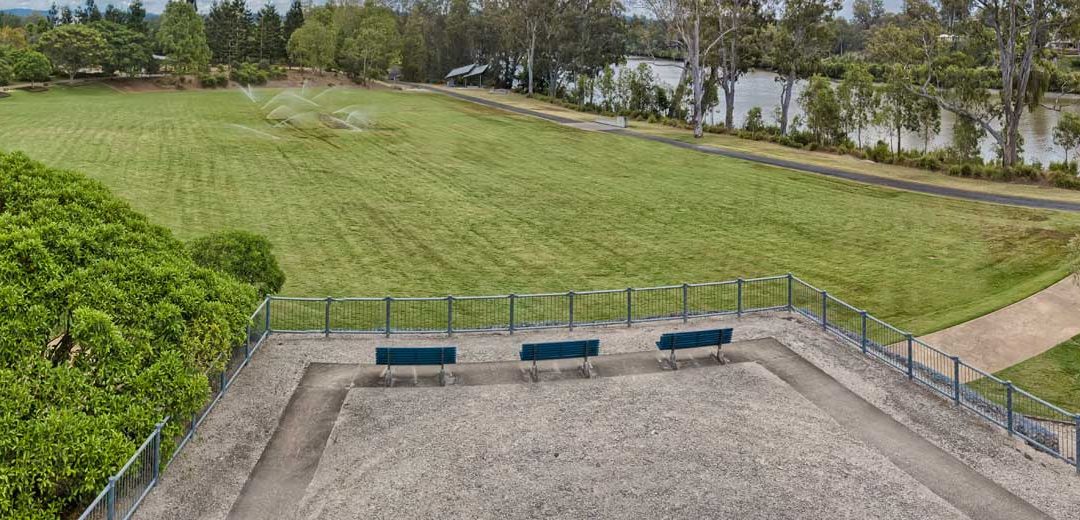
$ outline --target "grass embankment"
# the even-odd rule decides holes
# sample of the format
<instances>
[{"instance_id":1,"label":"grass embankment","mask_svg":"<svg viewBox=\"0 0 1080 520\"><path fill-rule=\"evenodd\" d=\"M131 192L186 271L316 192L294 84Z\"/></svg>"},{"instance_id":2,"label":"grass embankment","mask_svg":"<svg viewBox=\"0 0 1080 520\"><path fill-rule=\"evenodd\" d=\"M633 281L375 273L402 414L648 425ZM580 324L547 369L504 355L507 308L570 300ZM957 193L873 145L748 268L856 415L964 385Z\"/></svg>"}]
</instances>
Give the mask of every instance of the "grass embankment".
<instances>
[{"instance_id":1,"label":"grass embankment","mask_svg":"<svg viewBox=\"0 0 1080 520\"><path fill-rule=\"evenodd\" d=\"M1080 335L1040 355L1020 363L998 373L999 377L1010 380L1034 394L1071 412L1080 413Z\"/></svg>"},{"instance_id":2,"label":"grass embankment","mask_svg":"<svg viewBox=\"0 0 1080 520\"><path fill-rule=\"evenodd\" d=\"M1064 276L1064 242L1080 229L1080 215L972 203L873 187L676 149L666 145L562 127L430 94L339 89L317 100L329 109L351 105L374 122L369 131L298 131L268 126L258 106L236 90L121 94L102 86L57 89L43 94L18 93L0 103L0 149L25 151L50 165L80 170L100 180L151 218L187 238L223 228L242 228L269 236L288 276L286 295L455 295L611 288L726 279L791 271L894 324L921 334L975 317L1027 296ZM263 101L274 92L257 91Z\"/></svg>"},{"instance_id":3,"label":"grass embankment","mask_svg":"<svg viewBox=\"0 0 1080 520\"><path fill-rule=\"evenodd\" d=\"M631 130L639 133L661 136L686 142L812 165L841 169L856 173L903 180L925 184L985 193L1061 201L1080 202L1080 191L1057 188L1031 183L1007 183L950 176L944 173L874 162L849 155L799 149L765 141L757 141L724 134L706 134L701 138L694 138L691 131L655 123L632 121ZM518 94L495 94L481 89L452 89L457 93L581 121L592 121L599 117L591 113L577 111Z\"/></svg>"}]
</instances>

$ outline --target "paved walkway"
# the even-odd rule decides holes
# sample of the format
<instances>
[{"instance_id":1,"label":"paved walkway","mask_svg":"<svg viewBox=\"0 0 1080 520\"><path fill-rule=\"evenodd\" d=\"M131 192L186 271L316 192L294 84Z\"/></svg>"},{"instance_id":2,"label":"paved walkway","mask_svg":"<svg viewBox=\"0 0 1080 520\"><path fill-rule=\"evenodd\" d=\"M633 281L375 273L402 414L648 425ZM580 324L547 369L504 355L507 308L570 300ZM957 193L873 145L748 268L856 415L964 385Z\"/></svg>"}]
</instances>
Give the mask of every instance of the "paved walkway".
<instances>
[{"instance_id":1,"label":"paved walkway","mask_svg":"<svg viewBox=\"0 0 1080 520\"><path fill-rule=\"evenodd\" d=\"M734 343L724 350L731 362L756 362L780 378L870 447L883 455L903 471L970 518L983 520L1048 519L1046 514L971 468L860 397L820 369L776 340L768 338ZM381 366L342 364L311 364L291 399L270 441L229 514L230 519L282 517L293 516L318 464L346 392L352 384L379 386ZM493 384L531 384L518 361L455 365L459 379L454 384L480 385ZM664 371L663 354L654 351L600 356L592 359L598 377L618 376ZM713 348L682 350L681 368L718 370ZM572 364L550 373L544 379L581 379ZM404 386L428 386L431 381L410 383L407 377L396 380ZM588 384L576 381L567 381L561 384Z\"/></svg>"},{"instance_id":2,"label":"paved walkway","mask_svg":"<svg viewBox=\"0 0 1080 520\"><path fill-rule=\"evenodd\" d=\"M603 131L640 139L656 142L709 154L766 164L783 168L828 176L863 183L927 194L973 201L1011 205L1032 208L1080 212L1080 203L986 193L926 184L903 180L862 174L840 169L800 163L771 157L685 142L667 137L645 134L627 129L621 129L603 126ZM416 85L448 96L515 113L539 118L567 126L579 126L582 121L545 113L477 97L447 89L425 85ZM602 128L588 128L598 130Z\"/></svg>"},{"instance_id":3,"label":"paved walkway","mask_svg":"<svg viewBox=\"0 0 1080 520\"><path fill-rule=\"evenodd\" d=\"M966 361L984 370L995 372L1040 354L1080 333L1080 286L1069 276L1055 284L1021 301L967 322L921 337L923 341L950 354L959 356Z\"/></svg>"}]
</instances>

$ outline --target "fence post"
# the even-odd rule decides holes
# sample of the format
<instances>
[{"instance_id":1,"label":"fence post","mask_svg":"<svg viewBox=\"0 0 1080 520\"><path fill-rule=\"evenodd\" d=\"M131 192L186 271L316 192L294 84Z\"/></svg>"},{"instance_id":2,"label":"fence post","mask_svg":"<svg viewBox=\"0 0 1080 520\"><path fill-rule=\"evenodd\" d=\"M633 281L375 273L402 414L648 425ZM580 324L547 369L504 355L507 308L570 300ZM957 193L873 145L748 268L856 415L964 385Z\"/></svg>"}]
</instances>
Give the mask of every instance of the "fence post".
<instances>
[{"instance_id":1,"label":"fence post","mask_svg":"<svg viewBox=\"0 0 1080 520\"><path fill-rule=\"evenodd\" d=\"M682 283L682 315L683 321L685 324L688 320L688 291L689 285L686 283Z\"/></svg>"},{"instance_id":2,"label":"fence post","mask_svg":"<svg viewBox=\"0 0 1080 520\"><path fill-rule=\"evenodd\" d=\"M959 363L960 359L957 355L952 357L954 364L953 382L954 390L954 399L957 404L961 403L960 402L960 389L959 372L960 374Z\"/></svg>"},{"instance_id":3,"label":"fence post","mask_svg":"<svg viewBox=\"0 0 1080 520\"><path fill-rule=\"evenodd\" d=\"M508 329L510 334L513 334L514 330L515 314L515 304L516 294L511 294L508 296L509 300L509 325Z\"/></svg>"},{"instance_id":4,"label":"fence post","mask_svg":"<svg viewBox=\"0 0 1080 520\"><path fill-rule=\"evenodd\" d=\"M116 486L117 476L110 476L108 480L106 496L106 518L109 520L114 520L116 517Z\"/></svg>"},{"instance_id":5,"label":"fence post","mask_svg":"<svg viewBox=\"0 0 1080 520\"><path fill-rule=\"evenodd\" d=\"M1009 434L1013 436L1014 430L1013 398L1013 385L1011 381L1005 381L1006 388L1007 428Z\"/></svg>"},{"instance_id":6,"label":"fence post","mask_svg":"<svg viewBox=\"0 0 1080 520\"><path fill-rule=\"evenodd\" d=\"M325 306L325 313L324 334L327 338L330 334L330 318L331 306L332 298L327 296Z\"/></svg>"},{"instance_id":7,"label":"fence post","mask_svg":"<svg viewBox=\"0 0 1080 520\"><path fill-rule=\"evenodd\" d=\"M868 349L867 348L867 328L868 314L866 310L861 311L862 324L861 345L861 349L864 354L867 354Z\"/></svg>"},{"instance_id":8,"label":"fence post","mask_svg":"<svg viewBox=\"0 0 1080 520\"><path fill-rule=\"evenodd\" d=\"M160 475L161 449L161 441L162 431L167 421L161 421L156 426L154 434L156 439L153 443L154 452L153 471L153 481L157 481Z\"/></svg>"},{"instance_id":9,"label":"fence post","mask_svg":"<svg viewBox=\"0 0 1080 520\"><path fill-rule=\"evenodd\" d=\"M740 276L737 280L737 317L741 317L743 306L743 280Z\"/></svg>"},{"instance_id":10,"label":"fence post","mask_svg":"<svg viewBox=\"0 0 1080 520\"><path fill-rule=\"evenodd\" d=\"M822 314L821 312L822 320L822 324L823 330L827 330L827 296L828 298L827 291L821 291L822 299Z\"/></svg>"},{"instance_id":11,"label":"fence post","mask_svg":"<svg viewBox=\"0 0 1080 520\"><path fill-rule=\"evenodd\" d=\"M628 287L626 291L627 319L626 320L627 327L630 327L632 324L632 297L633 289Z\"/></svg>"},{"instance_id":12,"label":"fence post","mask_svg":"<svg viewBox=\"0 0 1080 520\"><path fill-rule=\"evenodd\" d=\"M389 337L391 333L391 307L392 297L385 297L385 333L386 337Z\"/></svg>"},{"instance_id":13,"label":"fence post","mask_svg":"<svg viewBox=\"0 0 1080 520\"><path fill-rule=\"evenodd\" d=\"M271 296L267 296L265 303L266 307L265 320L265 329L268 334L272 331L271 326L271 304L273 300Z\"/></svg>"},{"instance_id":14,"label":"fence post","mask_svg":"<svg viewBox=\"0 0 1080 520\"><path fill-rule=\"evenodd\" d=\"M447 303L448 307L447 309L448 313L447 324L447 334L452 336L453 330L453 302L454 300L452 295L447 295Z\"/></svg>"},{"instance_id":15,"label":"fence post","mask_svg":"<svg viewBox=\"0 0 1080 520\"><path fill-rule=\"evenodd\" d=\"M1075 438L1074 451L1074 457L1076 464L1077 473L1080 474L1080 414L1074 415L1075 424L1074 429L1076 440Z\"/></svg>"},{"instance_id":16,"label":"fence post","mask_svg":"<svg viewBox=\"0 0 1080 520\"><path fill-rule=\"evenodd\" d=\"M568 303L569 319L569 330L573 331L574 321L574 291L569 291L567 294L569 299Z\"/></svg>"},{"instance_id":17,"label":"fence post","mask_svg":"<svg viewBox=\"0 0 1080 520\"><path fill-rule=\"evenodd\" d=\"M793 274L789 272L787 275L787 309L789 312L793 311Z\"/></svg>"},{"instance_id":18,"label":"fence post","mask_svg":"<svg viewBox=\"0 0 1080 520\"><path fill-rule=\"evenodd\" d=\"M907 336L907 375L909 379L913 379L913 347L914 339L912 334L908 333Z\"/></svg>"}]
</instances>

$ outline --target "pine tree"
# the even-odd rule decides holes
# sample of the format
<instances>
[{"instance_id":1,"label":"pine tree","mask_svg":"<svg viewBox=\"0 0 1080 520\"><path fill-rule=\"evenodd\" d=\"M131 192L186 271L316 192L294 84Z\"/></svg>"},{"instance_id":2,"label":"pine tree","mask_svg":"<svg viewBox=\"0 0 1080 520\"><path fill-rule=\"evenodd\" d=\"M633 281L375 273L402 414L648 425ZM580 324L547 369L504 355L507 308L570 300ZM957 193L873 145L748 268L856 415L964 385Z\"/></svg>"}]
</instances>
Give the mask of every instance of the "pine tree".
<instances>
[{"instance_id":1,"label":"pine tree","mask_svg":"<svg viewBox=\"0 0 1080 520\"><path fill-rule=\"evenodd\" d=\"M255 55L260 61L265 59L274 62L281 62L285 56L285 41L282 34L282 19L272 3L268 3L258 12L256 30Z\"/></svg>"},{"instance_id":2,"label":"pine tree","mask_svg":"<svg viewBox=\"0 0 1080 520\"><path fill-rule=\"evenodd\" d=\"M125 21L127 26L133 30L144 34L148 33L148 27L145 19L146 11L142 4L141 0L132 0L129 6Z\"/></svg>"},{"instance_id":3,"label":"pine tree","mask_svg":"<svg viewBox=\"0 0 1080 520\"><path fill-rule=\"evenodd\" d=\"M80 11L79 16L79 23L87 23L99 21L102 19L102 14L100 10L97 6L94 0L86 0L83 10Z\"/></svg>"},{"instance_id":4,"label":"pine tree","mask_svg":"<svg viewBox=\"0 0 1080 520\"><path fill-rule=\"evenodd\" d=\"M285 42L288 42L294 32L304 24L304 14L302 5L300 0L293 0L291 6L286 15L283 25L283 32L282 37Z\"/></svg>"}]
</instances>

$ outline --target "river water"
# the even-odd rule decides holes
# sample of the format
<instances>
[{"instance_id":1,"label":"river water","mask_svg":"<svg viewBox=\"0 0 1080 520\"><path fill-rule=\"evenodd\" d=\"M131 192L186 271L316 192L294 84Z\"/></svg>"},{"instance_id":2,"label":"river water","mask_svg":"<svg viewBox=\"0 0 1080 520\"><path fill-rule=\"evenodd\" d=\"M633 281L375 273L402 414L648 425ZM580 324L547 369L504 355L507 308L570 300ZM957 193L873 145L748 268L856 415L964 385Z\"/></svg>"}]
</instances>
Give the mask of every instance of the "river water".
<instances>
[{"instance_id":1,"label":"river water","mask_svg":"<svg viewBox=\"0 0 1080 520\"><path fill-rule=\"evenodd\" d=\"M774 122L773 114L779 103L781 86L775 79L776 75L767 71L753 71L743 76L737 84L734 110L736 126L742 126L748 111L753 107L760 107L766 122ZM1056 111L1040 107L1033 111L1026 112L1019 128L1024 140L1024 156L1027 161L1041 161L1045 167L1051 160L1060 161L1064 158L1064 151L1053 143L1052 133L1061 113ZM661 82L672 88L677 84L681 75L681 64L675 61L628 58L626 67L636 67L641 63L648 63ZM941 111L941 131L929 141L929 149L948 147L951 142L954 117L951 112ZM1080 97L1048 94L1043 103L1051 106L1060 105L1065 111L1080 112ZM896 138L881 128L870 128L863 131L863 144L873 143L879 138L894 145ZM922 150L924 143L921 135L906 132L901 135L902 148ZM986 137L980 142L984 159L992 160L995 156L993 138ZM708 123L722 124L724 116L723 95L720 104L706 119ZM800 82L796 87L791 106L792 116L803 114L797 100L806 82Z\"/></svg>"}]
</instances>

